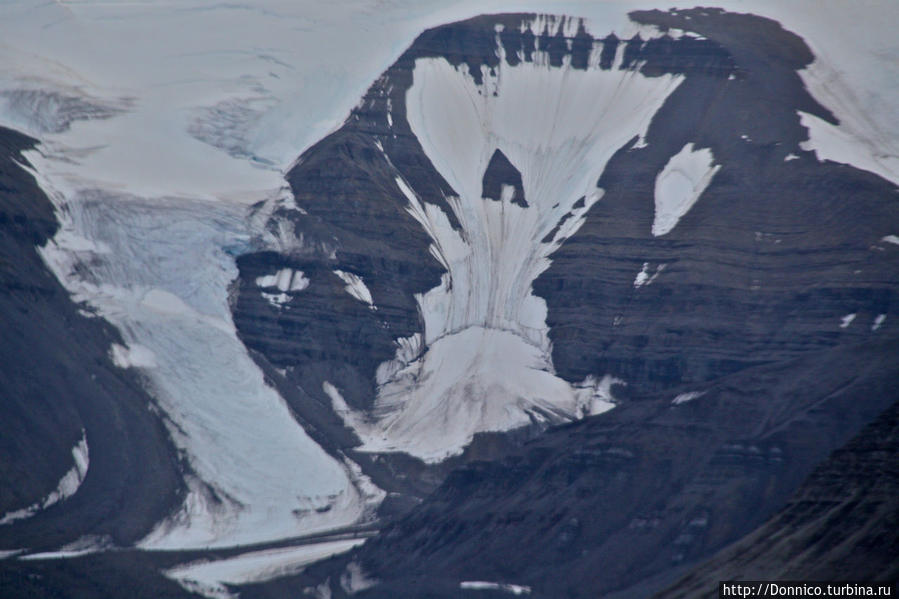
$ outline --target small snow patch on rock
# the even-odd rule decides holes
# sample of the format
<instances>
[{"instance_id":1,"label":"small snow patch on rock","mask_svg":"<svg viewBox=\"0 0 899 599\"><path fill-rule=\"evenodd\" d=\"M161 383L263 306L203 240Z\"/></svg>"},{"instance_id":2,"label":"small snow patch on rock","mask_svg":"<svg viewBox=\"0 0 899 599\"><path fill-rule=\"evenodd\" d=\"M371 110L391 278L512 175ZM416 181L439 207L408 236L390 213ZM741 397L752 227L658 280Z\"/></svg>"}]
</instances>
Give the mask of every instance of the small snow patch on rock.
<instances>
[{"instance_id":1,"label":"small snow patch on rock","mask_svg":"<svg viewBox=\"0 0 899 599\"><path fill-rule=\"evenodd\" d=\"M676 396L672 401L672 405L679 405L693 400L698 398L702 396L707 392L703 391L697 392L692 392L682 393Z\"/></svg>"}]
</instances>

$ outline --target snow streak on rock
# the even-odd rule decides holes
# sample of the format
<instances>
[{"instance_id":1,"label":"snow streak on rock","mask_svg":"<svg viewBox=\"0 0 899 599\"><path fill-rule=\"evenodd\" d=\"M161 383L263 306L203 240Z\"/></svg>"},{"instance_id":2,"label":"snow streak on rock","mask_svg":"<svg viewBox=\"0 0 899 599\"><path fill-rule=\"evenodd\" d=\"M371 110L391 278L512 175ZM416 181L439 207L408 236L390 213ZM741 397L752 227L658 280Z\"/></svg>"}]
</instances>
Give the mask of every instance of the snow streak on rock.
<instances>
[{"instance_id":1,"label":"snow streak on rock","mask_svg":"<svg viewBox=\"0 0 899 599\"><path fill-rule=\"evenodd\" d=\"M505 592L518 596L523 595L527 595L531 593L531 588L527 586L507 583L502 583L482 581L464 581L460 583L460 589L467 590L479 590Z\"/></svg>"},{"instance_id":2,"label":"snow streak on rock","mask_svg":"<svg viewBox=\"0 0 899 599\"><path fill-rule=\"evenodd\" d=\"M345 290L354 298L373 307L373 299L370 291L362 279L358 275L340 270L334 270L334 274L338 276L346 285Z\"/></svg>"},{"instance_id":3,"label":"snow streak on rock","mask_svg":"<svg viewBox=\"0 0 899 599\"><path fill-rule=\"evenodd\" d=\"M456 193L446 199L462 229L453 228L446 212L423 201L401 176L395 181L410 203L408 209L432 238L431 252L447 271L440 286L417 298L424 322L425 354L409 363L397 358L390 366L391 376L379 387L375 424L350 416L350 421L363 438L366 451L404 451L428 461L438 461L461 451L476 432L510 429L534 423L556 423L611 407L596 378L575 387L554 375L544 300L532 294L532 282L550 265L550 255L582 225L589 209L604 193L595 185L612 154L638 135L643 135L653 115L682 79L678 76L645 77L635 70L620 70L622 45L611 69L600 69L601 44L595 44L586 69L573 69L567 56L560 67L550 66L550 56L538 48L531 61L510 66L497 42L500 64L494 69L482 66L478 83L465 64L455 67L443 58L416 59L412 85L407 94L407 120L428 158ZM485 199L487 174L494 163L500 164L516 186L504 184ZM545 20L553 34L566 20ZM510 170L520 175L522 198Z\"/></svg>"},{"instance_id":4,"label":"snow streak on rock","mask_svg":"<svg viewBox=\"0 0 899 599\"><path fill-rule=\"evenodd\" d=\"M0 520L0 525L5 525L32 516L38 512L72 496L77 492L87 473L89 465L89 452L85 430L82 431L82 439L72 448L72 456L75 464L60 480L55 490L50 493L42 500L30 506L5 514Z\"/></svg>"}]
</instances>

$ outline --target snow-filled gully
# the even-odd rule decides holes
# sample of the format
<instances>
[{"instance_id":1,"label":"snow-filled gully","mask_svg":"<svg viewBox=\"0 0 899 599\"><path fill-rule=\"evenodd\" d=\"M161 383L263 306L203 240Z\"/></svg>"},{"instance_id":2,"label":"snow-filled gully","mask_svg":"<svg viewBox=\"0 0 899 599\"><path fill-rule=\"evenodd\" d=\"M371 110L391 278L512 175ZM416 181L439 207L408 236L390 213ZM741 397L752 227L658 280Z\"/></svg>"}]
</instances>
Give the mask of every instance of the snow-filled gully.
<instances>
[{"instance_id":1,"label":"snow-filled gully","mask_svg":"<svg viewBox=\"0 0 899 599\"><path fill-rule=\"evenodd\" d=\"M611 69L599 68L600 44L596 43L587 70L571 69L568 56L561 68L550 67L548 54L537 51L533 61L511 66L502 59L494 71L483 66L479 85L465 64L455 67L443 58L418 58L406 100L408 122L429 159L458 195L446 198L462 230L454 229L444 211L422 200L400 175L395 182L408 201L408 210L432 238L431 252L447 270L441 285L417 298L424 322L424 338L403 339L395 361L383 366L374 423L348 409L333 384L325 386L337 409L364 440L365 451L403 451L433 463L460 452L478 431L507 430L537 422L559 422L610 409L609 378L590 377L579 385L571 385L554 374L544 300L533 294L532 281L549 266L551 254L582 225L590 208L604 193L595 185L612 154L636 136L643 137L653 115L681 82L681 75L646 78L637 71L619 69L623 44ZM524 201L514 197L513 186L503 185L500 199L482 198L482 180L496 149L521 173ZM409 345L427 348L420 356Z\"/></svg>"}]
</instances>

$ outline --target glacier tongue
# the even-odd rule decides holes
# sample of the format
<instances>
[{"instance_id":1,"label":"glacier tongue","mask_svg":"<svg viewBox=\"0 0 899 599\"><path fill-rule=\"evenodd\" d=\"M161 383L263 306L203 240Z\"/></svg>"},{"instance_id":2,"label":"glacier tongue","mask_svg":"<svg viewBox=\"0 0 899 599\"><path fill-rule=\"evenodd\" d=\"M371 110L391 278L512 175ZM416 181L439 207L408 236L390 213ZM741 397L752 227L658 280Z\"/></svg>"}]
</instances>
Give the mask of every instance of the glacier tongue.
<instances>
[{"instance_id":1,"label":"glacier tongue","mask_svg":"<svg viewBox=\"0 0 899 599\"><path fill-rule=\"evenodd\" d=\"M231 252L238 252L249 243L251 231L242 205L176 198L148 200L113 192L85 189L57 190L41 173L52 172L52 159L31 151L27 158L38 167L35 176L55 202L62 225L59 234L40 250L46 262L74 297L118 327L128 348L114 346L109 349L119 366L140 368L165 416L172 438L189 465L187 498L179 512L159 525L140 545L149 548L176 548L236 545L276 539L350 524L365 514L367 505L381 499L352 465L331 457L305 433L282 398L267 383L236 334L227 300L229 284L238 275Z\"/></svg>"},{"instance_id":2,"label":"glacier tongue","mask_svg":"<svg viewBox=\"0 0 899 599\"><path fill-rule=\"evenodd\" d=\"M576 387L554 375L544 299L534 296L531 283L549 266L551 253L583 224L587 211L604 193L596 184L612 154L636 137L644 135L653 115L683 79L675 74L649 78L633 70L620 69L622 46L611 69L600 69L600 44L596 44L586 69L573 69L567 56L561 68L551 67L547 53L537 50L532 61L511 66L503 60L501 44L496 43L501 63L493 69L482 66L478 83L465 64L454 66L442 58L417 58L406 103L408 123L430 161L458 195L446 198L461 229L452 228L447 213L421 199L401 176L395 181L409 202L408 209L432 238L431 252L447 270L440 285L417 298L424 322L425 354L412 362L396 359L382 370L391 374L380 381L374 424L354 414L341 402L335 388L327 389L339 410L362 437L365 451L403 451L432 462L460 453L477 432L507 430L532 423L565 421L612 407L608 397L598 402L599 388L592 380ZM500 198L483 198L487 167L497 159L497 150L520 175L524 199L512 185L502 184Z\"/></svg>"},{"instance_id":3,"label":"glacier tongue","mask_svg":"<svg viewBox=\"0 0 899 599\"><path fill-rule=\"evenodd\" d=\"M693 143L688 143L678 153L671 157L656 179L654 191L655 211L652 232L653 236L661 236L669 233L690 210L711 182L721 165L714 165L714 156L709 148L695 149Z\"/></svg>"}]
</instances>

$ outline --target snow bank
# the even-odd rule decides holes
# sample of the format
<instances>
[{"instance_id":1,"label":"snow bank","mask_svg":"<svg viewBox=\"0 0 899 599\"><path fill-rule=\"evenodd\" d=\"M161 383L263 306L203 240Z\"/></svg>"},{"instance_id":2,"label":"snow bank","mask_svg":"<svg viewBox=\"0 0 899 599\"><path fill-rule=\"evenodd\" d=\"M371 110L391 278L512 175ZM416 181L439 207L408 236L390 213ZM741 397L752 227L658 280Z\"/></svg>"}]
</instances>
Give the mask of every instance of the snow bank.
<instances>
[{"instance_id":1,"label":"snow bank","mask_svg":"<svg viewBox=\"0 0 899 599\"><path fill-rule=\"evenodd\" d=\"M286 268L280 270L273 274L256 278L256 284L261 288L276 288L283 292L294 291L300 291L307 288L310 282L304 275L303 271Z\"/></svg>"}]
</instances>

